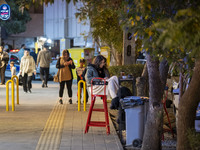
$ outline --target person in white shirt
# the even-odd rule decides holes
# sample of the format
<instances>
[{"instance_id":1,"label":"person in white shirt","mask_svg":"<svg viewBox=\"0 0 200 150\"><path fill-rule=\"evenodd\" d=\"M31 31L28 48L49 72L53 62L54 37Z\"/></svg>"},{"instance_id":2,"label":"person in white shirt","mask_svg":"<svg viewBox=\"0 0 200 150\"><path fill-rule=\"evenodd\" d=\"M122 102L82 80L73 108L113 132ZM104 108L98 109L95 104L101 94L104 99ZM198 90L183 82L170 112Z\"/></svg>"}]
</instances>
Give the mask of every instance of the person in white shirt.
<instances>
[{"instance_id":1,"label":"person in white shirt","mask_svg":"<svg viewBox=\"0 0 200 150\"><path fill-rule=\"evenodd\" d=\"M36 67L35 62L32 56L30 56L30 49L26 49L25 48L24 55L21 60L20 67L20 75L22 75L23 79L23 89L25 93L30 92L31 94L32 82L31 84L32 80L32 78L33 72L36 76Z\"/></svg>"},{"instance_id":2,"label":"person in white shirt","mask_svg":"<svg viewBox=\"0 0 200 150\"><path fill-rule=\"evenodd\" d=\"M11 76L11 77L15 75L16 75L16 67L14 66L14 62L12 60L10 63Z\"/></svg>"}]
</instances>

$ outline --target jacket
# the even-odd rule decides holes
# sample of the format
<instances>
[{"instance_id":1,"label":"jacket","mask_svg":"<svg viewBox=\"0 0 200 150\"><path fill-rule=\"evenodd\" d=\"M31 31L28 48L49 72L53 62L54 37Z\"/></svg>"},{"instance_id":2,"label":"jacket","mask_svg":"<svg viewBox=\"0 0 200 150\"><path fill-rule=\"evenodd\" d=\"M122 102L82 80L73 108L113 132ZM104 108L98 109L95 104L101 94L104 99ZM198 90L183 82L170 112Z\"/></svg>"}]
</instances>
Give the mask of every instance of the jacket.
<instances>
[{"instance_id":1,"label":"jacket","mask_svg":"<svg viewBox=\"0 0 200 150\"><path fill-rule=\"evenodd\" d=\"M65 66L60 64L60 61L61 57L60 57L57 62L56 67L56 68L60 69L65 67ZM71 66L70 64L69 66L68 66L71 74L72 80L73 78L72 69L75 69L74 61ZM70 57L69 57L67 61L73 60L72 61L74 60ZM58 80L61 81L61 79ZM58 71L60 71L59 69ZM60 78L60 75L59 76ZM62 75L61 76L62 78Z\"/></svg>"},{"instance_id":2,"label":"jacket","mask_svg":"<svg viewBox=\"0 0 200 150\"><path fill-rule=\"evenodd\" d=\"M99 77L99 74L96 68L95 69L95 65L91 64L90 63L87 67L87 69L85 77L87 85L88 86L92 85L91 84L91 82L92 78L97 77ZM109 79L110 76L107 68L104 68L105 77L108 77Z\"/></svg>"},{"instance_id":3,"label":"jacket","mask_svg":"<svg viewBox=\"0 0 200 150\"><path fill-rule=\"evenodd\" d=\"M3 68L6 64L7 66L7 64L9 60L9 56L7 52L4 52L0 53L0 68Z\"/></svg>"},{"instance_id":4,"label":"jacket","mask_svg":"<svg viewBox=\"0 0 200 150\"><path fill-rule=\"evenodd\" d=\"M32 76L32 74L36 71L35 62L32 56L28 55L30 56L23 56L21 60L20 67L20 74L21 72L23 77L26 72L28 74L28 76Z\"/></svg>"},{"instance_id":5,"label":"jacket","mask_svg":"<svg viewBox=\"0 0 200 150\"><path fill-rule=\"evenodd\" d=\"M46 50L43 50L39 52L37 59L37 66L40 62L40 67L47 68L51 67L50 66L51 59L51 55L50 51Z\"/></svg>"}]
</instances>

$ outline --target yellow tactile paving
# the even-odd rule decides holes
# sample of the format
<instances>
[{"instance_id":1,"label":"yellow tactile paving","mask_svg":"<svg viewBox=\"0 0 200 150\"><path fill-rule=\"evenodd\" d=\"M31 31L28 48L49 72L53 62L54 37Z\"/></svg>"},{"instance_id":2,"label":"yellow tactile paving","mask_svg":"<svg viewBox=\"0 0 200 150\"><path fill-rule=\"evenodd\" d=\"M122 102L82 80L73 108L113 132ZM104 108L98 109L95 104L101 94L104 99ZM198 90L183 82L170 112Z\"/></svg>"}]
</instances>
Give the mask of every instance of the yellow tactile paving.
<instances>
[{"instance_id":1,"label":"yellow tactile paving","mask_svg":"<svg viewBox=\"0 0 200 150\"><path fill-rule=\"evenodd\" d=\"M66 113L67 105L65 101L63 105L61 105L58 103L57 102L53 109L49 117L42 133L36 148L36 150L58 150L59 148L62 135L63 126L64 120Z\"/></svg>"}]
</instances>

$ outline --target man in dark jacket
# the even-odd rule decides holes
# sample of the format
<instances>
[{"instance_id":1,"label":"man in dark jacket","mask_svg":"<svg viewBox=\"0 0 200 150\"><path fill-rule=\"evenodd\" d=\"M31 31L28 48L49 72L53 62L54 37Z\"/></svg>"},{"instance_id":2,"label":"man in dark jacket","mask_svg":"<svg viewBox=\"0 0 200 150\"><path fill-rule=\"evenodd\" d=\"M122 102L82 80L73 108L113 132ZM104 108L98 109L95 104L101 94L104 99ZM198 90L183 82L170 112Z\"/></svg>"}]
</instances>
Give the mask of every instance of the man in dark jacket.
<instances>
[{"instance_id":1,"label":"man in dark jacket","mask_svg":"<svg viewBox=\"0 0 200 150\"><path fill-rule=\"evenodd\" d=\"M49 47L44 46L42 51L39 52L37 59L37 67L40 63L40 77L42 81L42 85L43 89L44 87L48 87L47 85L49 74L49 69L51 61L51 54L49 50L47 48Z\"/></svg>"},{"instance_id":2,"label":"man in dark jacket","mask_svg":"<svg viewBox=\"0 0 200 150\"><path fill-rule=\"evenodd\" d=\"M5 71L9 60L9 56L7 52L3 52L3 46L0 46L0 70L1 84L0 85L5 85Z\"/></svg>"}]
</instances>

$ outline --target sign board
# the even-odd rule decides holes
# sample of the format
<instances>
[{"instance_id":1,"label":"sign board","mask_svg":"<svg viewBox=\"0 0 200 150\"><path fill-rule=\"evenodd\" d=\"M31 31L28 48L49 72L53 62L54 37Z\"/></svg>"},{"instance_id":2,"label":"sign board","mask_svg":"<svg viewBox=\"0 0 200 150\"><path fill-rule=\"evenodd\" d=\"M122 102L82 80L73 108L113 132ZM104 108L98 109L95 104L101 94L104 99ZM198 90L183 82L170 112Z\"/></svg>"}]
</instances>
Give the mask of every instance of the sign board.
<instances>
[{"instance_id":1,"label":"sign board","mask_svg":"<svg viewBox=\"0 0 200 150\"><path fill-rule=\"evenodd\" d=\"M10 17L10 6L7 4L2 4L0 7L0 19L4 20L8 20Z\"/></svg>"}]
</instances>

